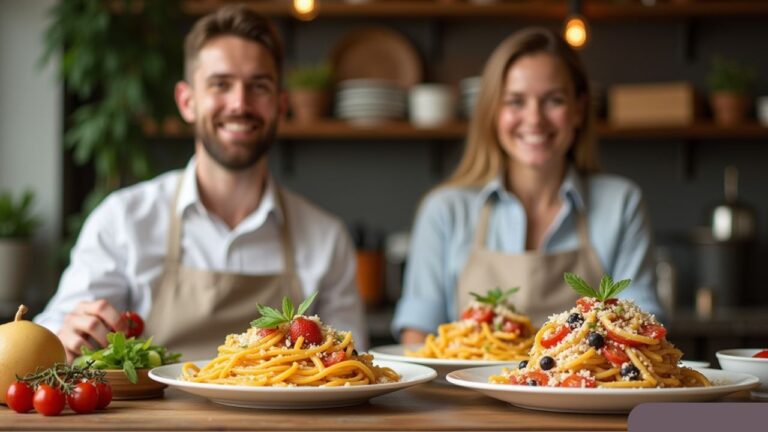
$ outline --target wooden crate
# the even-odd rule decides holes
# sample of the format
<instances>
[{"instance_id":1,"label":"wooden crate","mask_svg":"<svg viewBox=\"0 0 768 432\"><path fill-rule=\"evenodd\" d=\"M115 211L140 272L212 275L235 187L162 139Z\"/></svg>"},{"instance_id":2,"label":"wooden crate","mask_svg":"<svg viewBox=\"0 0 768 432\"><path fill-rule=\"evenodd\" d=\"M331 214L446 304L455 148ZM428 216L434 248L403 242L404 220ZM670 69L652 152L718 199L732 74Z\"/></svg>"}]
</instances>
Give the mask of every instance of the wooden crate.
<instances>
[{"instance_id":1,"label":"wooden crate","mask_svg":"<svg viewBox=\"0 0 768 432\"><path fill-rule=\"evenodd\" d=\"M694 123L696 116L695 92L692 85L687 82L672 82L670 83L624 84L612 86L609 91L608 104L609 119L612 124L618 126L673 126L688 125Z\"/></svg>"}]
</instances>

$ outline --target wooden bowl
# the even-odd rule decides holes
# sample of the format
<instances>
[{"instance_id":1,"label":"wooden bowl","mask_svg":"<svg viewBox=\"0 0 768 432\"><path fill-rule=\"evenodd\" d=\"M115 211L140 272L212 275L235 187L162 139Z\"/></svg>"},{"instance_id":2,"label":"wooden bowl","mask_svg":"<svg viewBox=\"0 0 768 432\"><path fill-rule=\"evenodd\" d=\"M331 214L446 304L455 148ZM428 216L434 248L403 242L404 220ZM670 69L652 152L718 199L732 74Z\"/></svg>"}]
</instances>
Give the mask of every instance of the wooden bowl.
<instances>
[{"instance_id":1,"label":"wooden bowl","mask_svg":"<svg viewBox=\"0 0 768 432\"><path fill-rule=\"evenodd\" d=\"M164 389L168 386L155 381L148 377L149 368L136 370L138 379L137 383L131 383L125 374L122 370L105 370L107 379L112 387L113 396L113 400L149 399L163 397Z\"/></svg>"}]
</instances>

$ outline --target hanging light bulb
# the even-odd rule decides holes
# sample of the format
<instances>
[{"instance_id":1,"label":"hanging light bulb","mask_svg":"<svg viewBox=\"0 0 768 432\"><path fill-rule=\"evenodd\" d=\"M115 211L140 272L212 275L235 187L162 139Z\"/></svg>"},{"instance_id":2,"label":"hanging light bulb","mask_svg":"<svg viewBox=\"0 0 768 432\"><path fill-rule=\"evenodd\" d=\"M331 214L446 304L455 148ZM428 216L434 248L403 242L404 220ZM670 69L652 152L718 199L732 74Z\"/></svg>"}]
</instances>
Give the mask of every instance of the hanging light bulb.
<instances>
[{"instance_id":1,"label":"hanging light bulb","mask_svg":"<svg viewBox=\"0 0 768 432\"><path fill-rule=\"evenodd\" d=\"M318 14L318 0L292 0L292 9L294 16L299 19L305 21L309 21L315 18Z\"/></svg>"},{"instance_id":2,"label":"hanging light bulb","mask_svg":"<svg viewBox=\"0 0 768 432\"><path fill-rule=\"evenodd\" d=\"M589 38L589 31L587 23L581 14L581 0L570 0L570 13L566 20L563 33L564 38L568 44L575 48L582 48L587 42Z\"/></svg>"}]
</instances>

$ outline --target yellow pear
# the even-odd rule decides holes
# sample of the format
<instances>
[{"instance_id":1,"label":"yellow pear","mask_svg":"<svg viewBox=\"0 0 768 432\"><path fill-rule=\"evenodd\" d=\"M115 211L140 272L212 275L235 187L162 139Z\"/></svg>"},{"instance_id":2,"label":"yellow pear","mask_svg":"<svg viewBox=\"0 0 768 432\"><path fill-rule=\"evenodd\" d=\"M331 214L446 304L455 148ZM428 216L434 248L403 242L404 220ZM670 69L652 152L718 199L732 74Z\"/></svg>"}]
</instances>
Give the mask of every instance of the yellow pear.
<instances>
[{"instance_id":1,"label":"yellow pear","mask_svg":"<svg viewBox=\"0 0 768 432\"><path fill-rule=\"evenodd\" d=\"M0 403L6 404L6 393L8 388L16 379L16 375L22 376L35 371L37 367L48 368L59 362L65 362L66 358L64 347L56 335L47 329L30 321L22 320L22 316L27 310L26 306L20 305L13 321L0 326Z\"/></svg>"}]
</instances>

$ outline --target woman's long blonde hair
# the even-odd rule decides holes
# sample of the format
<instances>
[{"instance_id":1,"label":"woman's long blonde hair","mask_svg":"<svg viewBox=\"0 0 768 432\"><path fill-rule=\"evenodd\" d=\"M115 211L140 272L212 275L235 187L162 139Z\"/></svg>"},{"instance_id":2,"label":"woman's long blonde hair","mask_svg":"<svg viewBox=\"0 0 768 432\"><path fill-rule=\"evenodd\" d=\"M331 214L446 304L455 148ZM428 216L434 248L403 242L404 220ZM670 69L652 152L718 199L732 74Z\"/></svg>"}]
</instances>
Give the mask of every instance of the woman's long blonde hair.
<instances>
[{"instance_id":1,"label":"woman's long blonde hair","mask_svg":"<svg viewBox=\"0 0 768 432\"><path fill-rule=\"evenodd\" d=\"M460 161L455 171L441 186L482 186L498 175L505 167L506 155L500 144L497 133L497 116L502 97L506 74L511 65L524 56L540 53L548 53L560 59L567 68L574 87L577 100L582 100L585 115L582 124L576 128L574 142L567 155L580 173L590 173L598 170L597 145L594 135L594 122L588 78L578 54L560 37L550 30L543 28L527 28L515 33L507 38L494 50L486 64L482 77L482 81L472 119L469 126L467 141Z\"/></svg>"}]
</instances>

